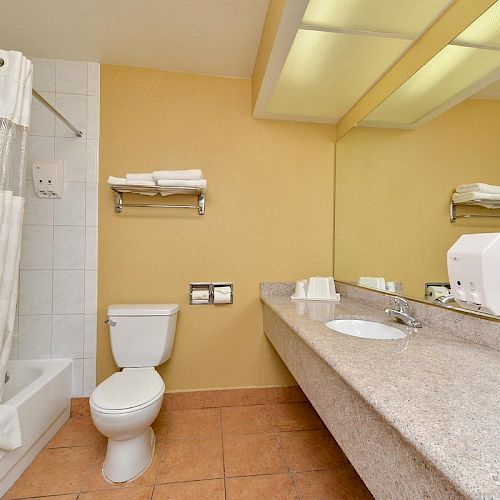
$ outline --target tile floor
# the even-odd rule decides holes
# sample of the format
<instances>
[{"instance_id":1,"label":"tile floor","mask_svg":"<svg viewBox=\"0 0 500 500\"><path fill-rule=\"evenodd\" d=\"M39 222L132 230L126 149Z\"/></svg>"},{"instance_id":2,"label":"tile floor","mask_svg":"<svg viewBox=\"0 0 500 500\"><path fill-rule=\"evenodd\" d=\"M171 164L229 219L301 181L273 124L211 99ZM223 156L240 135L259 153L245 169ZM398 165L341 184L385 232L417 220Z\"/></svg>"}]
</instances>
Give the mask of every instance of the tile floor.
<instances>
[{"instance_id":1,"label":"tile floor","mask_svg":"<svg viewBox=\"0 0 500 500\"><path fill-rule=\"evenodd\" d=\"M93 427L85 400L74 406L71 418L40 454L4 497L6 500L42 497L46 500L123 500L183 500L187 499L228 500L277 500L300 499L305 500L372 499L370 494L357 474L310 404L306 400L285 403L268 402L246 405L243 392L234 402L240 406L227 406L228 400L211 402L196 400L198 406L212 406L192 409L177 409L190 405L182 400L165 401L165 407L153 426L157 436L157 445L153 462L147 471L133 482L121 485L107 483L100 473L105 451L105 440Z\"/></svg>"}]
</instances>

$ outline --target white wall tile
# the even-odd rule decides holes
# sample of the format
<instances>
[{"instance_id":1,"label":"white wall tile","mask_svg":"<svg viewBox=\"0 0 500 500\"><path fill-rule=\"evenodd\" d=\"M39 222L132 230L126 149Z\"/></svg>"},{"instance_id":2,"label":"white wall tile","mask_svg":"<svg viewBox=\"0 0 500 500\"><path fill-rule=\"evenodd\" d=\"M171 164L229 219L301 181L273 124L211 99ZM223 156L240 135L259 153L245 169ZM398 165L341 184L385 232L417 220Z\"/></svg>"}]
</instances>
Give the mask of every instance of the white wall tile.
<instances>
[{"instance_id":1,"label":"white wall tile","mask_svg":"<svg viewBox=\"0 0 500 500\"><path fill-rule=\"evenodd\" d=\"M29 135L46 136L54 136L55 126L55 115L44 106L34 97L32 97L31 113ZM56 100L55 98L55 94L50 92L39 92L41 96L45 98L50 104L55 105Z\"/></svg>"},{"instance_id":2,"label":"white wall tile","mask_svg":"<svg viewBox=\"0 0 500 500\"><path fill-rule=\"evenodd\" d=\"M56 92L75 94L87 94L87 63L85 62L78 61L56 60Z\"/></svg>"},{"instance_id":3,"label":"white wall tile","mask_svg":"<svg viewBox=\"0 0 500 500\"><path fill-rule=\"evenodd\" d=\"M98 171L99 149L99 141L95 140L87 139L87 151L86 158L87 162L86 169L86 182L98 182Z\"/></svg>"},{"instance_id":4,"label":"white wall tile","mask_svg":"<svg viewBox=\"0 0 500 500\"><path fill-rule=\"evenodd\" d=\"M83 397L83 359L73 359L73 371L72 376L73 374L72 383L72 397Z\"/></svg>"},{"instance_id":5,"label":"white wall tile","mask_svg":"<svg viewBox=\"0 0 500 500\"><path fill-rule=\"evenodd\" d=\"M64 315L53 315L52 334L52 357L79 358L83 357L84 322L84 316L79 314L66 314Z\"/></svg>"},{"instance_id":6,"label":"white wall tile","mask_svg":"<svg viewBox=\"0 0 500 500\"><path fill-rule=\"evenodd\" d=\"M98 139L99 135L99 96L88 96L87 101L87 135L86 133L88 139Z\"/></svg>"},{"instance_id":7,"label":"white wall tile","mask_svg":"<svg viewBox=\"0 0 500 500\"><path fill-rule=\"evenodd\" d=\"M37 359L50 358L51 352L51 335L52 319L50 315L38 315L22 316L19 317L19 359Z\"/></svg>"},{"instance_id":8,"label":"white wall tile","mask_svg":"<svg viewBox=\"0 0 500 500\"><path fill-rule=\"evenodd\" d=\"M79 182L64 182L64 189L62 198L58 199L54 199L54 225L85 225L85 183Z\"/></svg>"},{"instance_id":9,"label":"white wall tile","mask_svg":"<svg viewBox=\"0 0 500 500\"><path fill-rule=\"evenodd\" d=\"M85 237L85 226L53 226L54 236L53 269L84 269L85 261L85 250L86 246Z\"/></svg>"},{"instance_id":10,"label":"white wall tile","mask_svg":"<svg viewBox=\"0 0 500 500\"><path fill-rule=\"evenodd\" d=\"M88 89L87 91L88 95L100 95L100 63L88 62Z\"/></svg>"},{"instance_id":11,"label":"white wall tile","mask_svg":"<svg viewBox=\"0 0 500 500\"><path fill-rule=\"evenodd\" d=\"M57 159L62 158L64 162L64 181L85 181L87 165L86 159L87 147L85 139L79 138L65 138L55 137L55 155Z\"/></svg>"},{"instance_id":12,"label":"white wall tile","mask_svg":"<svg viewBox=\"0 0 500 500\"><path fill-rule=\"evenodd\" d=\"M34 160L45 161L52 160L55 158L54 137L38 136L30 136L28 140L27 170L26 175L26 179L32 179L32 165Z\"/></svg>"},{"instance_id":13,"label":"white wall tile","mask_svg":"<svg viewBox=\"0 0 500 500\"><path fill-rule=\"evenodd\" d=\"M56 95L56 107L63 116L86 135L86 128L87 96L83 95L61 93L57 92ZM57 120L55 128L55 135L58 137L75 137L74 132L69 127L59 120Z\"/></svg>"},{"instance_id":14,"label":"white wall tile","mask_svg":"<svg viewBox=\"0 0 500 500\"><path fill-rule=\"evenodd\" d=\"M43 225L44 226L29 225L23 226L22 237L21 252L20 269L45 269L47 270L52 268L53 244L53 226Z\"/></svg>"},{"instance_id":15,"label":"white wall tile","mask_svg":"<svg viewBox=\"0 0 500 500\"><path fill-rule=\"evenodd\" d=\"M19 315L51 314L52 310L52 271L48 270L20 270Z\"/></svg>"},{"instance_id":16,"label":"white wall tile","mask_svg":"<svg viewBox=\"0 0 500 500\"><path fill-rule=\"evenodd\" d=\"M96 357L97 330L97 315L85 315L84 324L84 357L89 358Z\"/></svg>"},{"instance_id":17,"label":"white wall tile","mask_svg":"<svg viewBox=\"0 0 500 500\"><path fill-rule=\"evenodd\" d=\"M25 207L23 225L53 225L53 199L47 199L39 198L35 192L33 182L32 180L26 180L25 199Z\"/></svg>"},{"instance_id":18,"label":"white wall tile","mask_svg":"<svg viewBox=\"0 0 500 500\"><path fill-rule=\"evenodd\" d=\"M85 271L85 314L93 315L97 313L97 271Z\"/></svg>"},{"instance_id":19,"label":"white wall tile","mask_svg":"<svg viewBox=\"0 0 500 500\"><path fill-rule=\"evenodd\" d=\"M84 297L85 283L84 271L80 270L53 270L53 314L75 314L84 313Z\"/></svg>"},{"instance_id":20,"label":"white wall tile","mask_svg":"<svg viewBox=\"0 0 500 500\"><path fill-rule=\"evenodd\" d=\"M97 194L97 183L86 183L86 211L85 222L86 226L98 226L97 215L97 205L98 201Z\"/></svg>"},{"instance_id":21,"label":"white wall tile","mask_svg":"<svg viewBox=\"0 0 500 500\"><path fill-rule=\"evenodd\" d=\"M84 387L83 389L85 397L89 397L96 386L96 358L89 358L84 360Z\"/></svg>"},{"instance_id":22,"label":"white wall tile","mask_svg":"<svg viewBox=\"0 0 500 500\"><path fill-rule=\"evenodd\" d=\"M56 63L54 59L36 58L29 58L33 64L33 88L40 93L43 91L55 92Z\"/></svg>"},{"instance_id":23,"label":"white wall tile","mask_svg":"<svg viewBox=\"0 0 500 500\"><path fill-rule=\"evenodd\" d=\"M85 270L93 270L97 271L97 227L85 227Z\"/></svg>"},{"instance_id":24,"label":"white wall tile","mask_svg":"<svg viewBox=\"0 0 500 500\"><path fill-rule=\"evenodd\" d=\"M19 308L24 336L16 335L11 353L13 357L37 357L44 358L61 356L73 357L73 396L90 395L95 385L95 367L97 324L96 308L97 254L97 189L98 173L100 64L34 58L34 87L65 116L89 137L77 140L73 132L36 101L33 106L32 121L28 149L28 180L26 185L25 228L22 255ZM32 179L32 160L50 160L61 156L65 161L65 182L63 198L58 200L41 199L35 195ZM50 242L50 232L54 236Z\"/></svg>"}]
</instances>

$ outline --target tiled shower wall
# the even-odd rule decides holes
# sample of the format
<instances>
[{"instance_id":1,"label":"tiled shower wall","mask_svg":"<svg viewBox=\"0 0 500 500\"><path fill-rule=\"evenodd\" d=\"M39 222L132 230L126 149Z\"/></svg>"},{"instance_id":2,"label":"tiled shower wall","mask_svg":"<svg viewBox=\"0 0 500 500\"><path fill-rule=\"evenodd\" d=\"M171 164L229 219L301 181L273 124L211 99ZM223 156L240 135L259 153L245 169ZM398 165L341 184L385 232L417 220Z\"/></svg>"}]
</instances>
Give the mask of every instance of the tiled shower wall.
<instances>
[{"instance_id":1,"label":"tiled shower wall","mask_svg":"<svg viewBox=\"0 0 500 500\"><path fill-rule=\"evenodd\" d=\"M34 65L34 88L85 134L79 138L37 101L33 99L28 155L28 168L26 190L26 202L23 231L18 312L18 326L11 357L22 359L47 358L73 358L73 396L89 395L95 386L96 334L97 238L97 198L99 131L99 64L83 62L31 58ZM64 161L64 191L61 199L39 199L34 191L31 168L33 160L43 160L61 157Z\"/></svg>"}]
</instances>

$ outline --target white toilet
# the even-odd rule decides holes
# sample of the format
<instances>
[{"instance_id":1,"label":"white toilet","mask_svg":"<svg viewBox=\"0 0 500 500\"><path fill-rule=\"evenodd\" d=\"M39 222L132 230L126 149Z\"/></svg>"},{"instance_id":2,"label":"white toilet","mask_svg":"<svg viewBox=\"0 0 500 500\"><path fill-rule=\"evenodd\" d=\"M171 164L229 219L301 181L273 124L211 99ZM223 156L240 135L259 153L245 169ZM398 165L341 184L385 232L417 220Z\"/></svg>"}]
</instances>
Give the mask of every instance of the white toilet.
<instances>
[{"instance_id":1,"label":"white toilet","mask_svg":"<svg viewBox=\"0 0 500 500\"><path fill-rule=\"evenodd\" d=\"M124 482L132 480L144 472L152 461L155 445L155 436L151 426L160 411L164 395L165 385L155 368L170 358L173 348L178 308L178 304L122 304L109 306L107 313L112 353L115 361L122 371L115 373L98 385L91 395L90 402L91 413L94 424L101 433L108 437L107 451L102 471L105 478L113 482Z\"/></svg>"}]
</instances>

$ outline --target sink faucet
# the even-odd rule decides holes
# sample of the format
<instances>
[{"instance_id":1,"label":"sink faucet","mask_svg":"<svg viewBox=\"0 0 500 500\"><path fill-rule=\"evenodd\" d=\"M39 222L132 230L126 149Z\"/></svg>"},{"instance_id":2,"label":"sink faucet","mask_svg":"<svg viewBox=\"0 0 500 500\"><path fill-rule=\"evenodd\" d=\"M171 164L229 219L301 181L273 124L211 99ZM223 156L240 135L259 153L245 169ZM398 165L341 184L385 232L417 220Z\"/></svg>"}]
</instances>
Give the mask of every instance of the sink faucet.
<instances>
[{"instance_id":1,"label":"sink faucet","mask_svg":"<svg viewBox=\"0 0 500 500\"><path fill-rule=\"evenodd\" d=\"M413 328L421 328L422 324L417 320L410 315L410 307L406 299L399 297L395 297L394 300L395 304L400 307L398 309L394 309L386 308L385 312L390 318L394 318L395 320L405 324L406 325Z\"/></svg>"}]
</instances>

